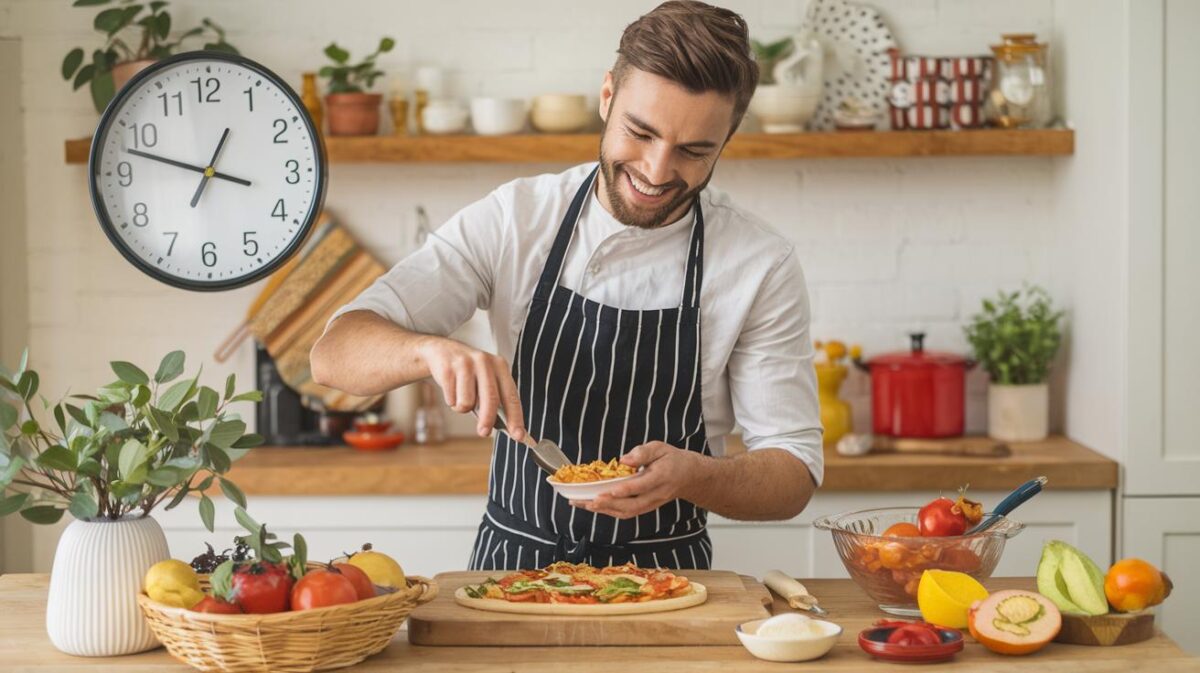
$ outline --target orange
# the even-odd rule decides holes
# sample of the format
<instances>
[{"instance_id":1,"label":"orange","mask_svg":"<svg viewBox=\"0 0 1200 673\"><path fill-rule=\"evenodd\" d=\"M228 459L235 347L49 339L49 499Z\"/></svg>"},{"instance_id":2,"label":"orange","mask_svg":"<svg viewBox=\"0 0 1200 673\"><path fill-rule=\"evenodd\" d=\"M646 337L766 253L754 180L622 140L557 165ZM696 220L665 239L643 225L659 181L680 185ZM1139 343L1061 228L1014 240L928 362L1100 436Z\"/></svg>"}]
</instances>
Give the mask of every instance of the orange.
<instances>
[{"instance_id":1,"label":"orange","mask_svg":"<svg viewBox=\"0 0 1200 673\"><path fill-rule=\"evenodd\" d=\"M1116 610L1122 612L1138 611L1161 603L1169 594L1172 588L1171 580L1153 565L1143 560L1135 558L1129 558L1117 562L1109 569L1104 582L1104 593L1110 605Z\"/></svg>"},{"instance_id":2,"label":"orange","mask_svg":"<svg viewBox=\"0 0 1200 673\"><path fill-rule=\"evenodd\" d=\"M920 532L918 527L914 524L905 522L901 522L891 526L884 531L883 536L888 537L920 537Z\"/></svg>"}]
</instances>

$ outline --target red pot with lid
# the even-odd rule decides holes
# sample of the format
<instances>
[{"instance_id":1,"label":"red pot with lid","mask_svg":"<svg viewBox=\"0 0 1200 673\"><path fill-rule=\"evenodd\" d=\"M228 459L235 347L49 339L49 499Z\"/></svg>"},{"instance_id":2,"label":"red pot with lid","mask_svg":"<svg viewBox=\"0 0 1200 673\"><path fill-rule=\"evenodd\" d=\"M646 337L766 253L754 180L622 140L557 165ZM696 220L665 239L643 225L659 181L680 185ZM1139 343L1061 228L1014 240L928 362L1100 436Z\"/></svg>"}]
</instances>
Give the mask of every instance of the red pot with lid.
<instances>
[{"instance_id":1,"label":"red pot with lid","mask_svg":"<svg viewBox=\"0 0 1200 673\"><path fill-rule=\"evenodd\" d=\"M871 374L873 431L877 435L914 438L933 438L958 436L964 433L965 401L965 374L975 363L967 358L956 354L924 350L925 333L912 333L910 350L883 354L855 364Z\"/></svg>"}]
</instances>

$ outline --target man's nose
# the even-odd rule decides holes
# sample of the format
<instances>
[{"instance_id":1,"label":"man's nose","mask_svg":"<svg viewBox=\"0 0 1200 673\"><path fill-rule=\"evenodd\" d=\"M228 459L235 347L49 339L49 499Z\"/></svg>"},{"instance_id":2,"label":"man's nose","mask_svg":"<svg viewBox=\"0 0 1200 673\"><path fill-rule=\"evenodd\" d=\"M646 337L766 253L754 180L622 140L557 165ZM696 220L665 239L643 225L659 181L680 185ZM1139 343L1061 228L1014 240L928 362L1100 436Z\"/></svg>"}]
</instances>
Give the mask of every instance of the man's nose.
<instances>
[{"instance_id":1,"label":"man's nose","mask_svg":"<svg viewBox=\"0 0 1200 673\"><path fill-rule=\"evenodd\" d=\"M671 181L676 173L674 162L675 157L670 146L666 143L654 143L645 156L645 178L653 185L662 185Z\"/></svg>"}]
</instances>

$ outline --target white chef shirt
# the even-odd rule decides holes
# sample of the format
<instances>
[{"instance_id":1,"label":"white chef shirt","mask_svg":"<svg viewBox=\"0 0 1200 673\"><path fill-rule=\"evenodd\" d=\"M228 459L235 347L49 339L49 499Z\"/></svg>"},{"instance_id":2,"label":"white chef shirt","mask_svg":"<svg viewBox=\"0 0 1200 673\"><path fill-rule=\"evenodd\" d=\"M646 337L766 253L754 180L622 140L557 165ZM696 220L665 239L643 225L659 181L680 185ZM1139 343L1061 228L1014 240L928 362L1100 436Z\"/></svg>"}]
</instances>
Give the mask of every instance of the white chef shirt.
<instances>
[{"instance_id":1,"label":"white chef shirt","mask_svg":"<svg viewBox=\"0 0 1200 673\"><path fill-rule=\"evenodd\" d=\"M823 478L822 435L809 330L810 311L805 280L792 243L760 219L735 206L726 195L710 186L700 193L705 230L701 312L701 379L705 428L713 455L724 455L724 437L740 424L747 449L782 448L806 463L818 486ZM560 223L576 191L596 164L591 162L560 173L523 178L504 184L481 200L462 209L431 234L422 247L400 261L333 317L355 310L369 310L411 331L447 336L470 319L476 309L487 310L499 355L512 362L531 299ZM592 190L569 249L558 283L596 302L631 310L654 310L680 305L693 213L655 230L623 225L604 209Z\"/></svg>"}]
</instances>

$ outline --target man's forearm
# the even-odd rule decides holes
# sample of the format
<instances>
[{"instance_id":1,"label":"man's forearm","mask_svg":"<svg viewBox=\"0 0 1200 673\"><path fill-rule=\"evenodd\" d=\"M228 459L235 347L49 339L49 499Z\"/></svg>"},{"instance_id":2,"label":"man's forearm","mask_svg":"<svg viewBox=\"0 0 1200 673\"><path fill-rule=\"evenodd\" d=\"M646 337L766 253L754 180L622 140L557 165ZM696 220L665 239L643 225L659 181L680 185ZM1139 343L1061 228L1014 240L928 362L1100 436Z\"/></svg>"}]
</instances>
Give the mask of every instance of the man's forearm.
<instances>
[{"instance_id":1,"label":"man's forearm","mask_svg":"<svg viewBox=\"0 0 1200 673\"><path fill-rule=\"evenodd\" d=\"M698 475L687 498L698 506L730 519L739 520L780 520L793 518L806 507L816 487L808 467L794 456L783 449L761 449L730 457L712 458L704 457L699 464Z\"/></svg>"},{"instance_id":2,"label":"man's forearm","mask_svg":"<svg viewBox=\"0 0 1200 673\"><path fill-rule=\"evenodd\" d=\"M440 338L407 330L370 311L352 311L339 317L313 347L310 358L313 381L359 396L380 394L430 376L427 366L419 353L419 346L431 339Z\"/></svg>"}]
</instances>

